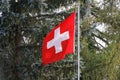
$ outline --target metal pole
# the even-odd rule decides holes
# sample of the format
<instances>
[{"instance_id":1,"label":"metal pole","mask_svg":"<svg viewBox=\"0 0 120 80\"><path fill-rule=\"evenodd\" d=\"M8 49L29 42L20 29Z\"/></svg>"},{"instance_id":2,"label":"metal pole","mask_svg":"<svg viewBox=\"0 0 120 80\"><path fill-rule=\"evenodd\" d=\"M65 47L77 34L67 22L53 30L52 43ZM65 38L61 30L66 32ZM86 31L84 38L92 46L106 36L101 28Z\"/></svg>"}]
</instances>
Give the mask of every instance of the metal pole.
<instances>
[{"instance_id":1,"label":"metal pole","mask_svg":"<svg viewBox=\"0 0 120 80\"><path fill-rule=\"evenodd\" d=\"M80 80L80 1L78 1L78 80Z\"/></svg>"}]
</instances>

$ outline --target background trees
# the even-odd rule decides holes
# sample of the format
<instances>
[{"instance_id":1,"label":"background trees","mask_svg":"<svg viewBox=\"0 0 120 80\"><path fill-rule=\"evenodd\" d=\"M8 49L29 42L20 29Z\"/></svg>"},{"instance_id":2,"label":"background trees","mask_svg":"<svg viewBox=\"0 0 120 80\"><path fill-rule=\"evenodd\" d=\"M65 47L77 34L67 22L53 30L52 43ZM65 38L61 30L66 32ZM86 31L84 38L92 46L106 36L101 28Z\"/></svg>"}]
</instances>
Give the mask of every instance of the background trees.
<instances>
[{"instance_id":1,"label":"background trees","mask_svg":"<svg viewBox=\"0 0 120 80\"><path fill-rule=\"evenodd\" d=\"M119 1L115 0L117 1L107 0L105 0L100 2L100 6L98 3L97 5L97 1L94 1L91 5L91 13L92 15L85 20L83 22L81 28L83 25L83 29L87 28L86 29L85 31L88 30L85 37L81 39L83 39L84 47L82 50L81 54L85 62L86 68L87 69L82 69L83 71L83 79L88 80L103 80L101 79L110 80L118 80L119 68L119 56L120 50L119 52L119 47L118 45L120 40L118 35L120 34L119 31L119 21L118 23L119 17L118 18L120 9L118 5L119 5ZM91 23L93 23L95 25L94 29L91 29L90 24ZM98 25L100 27L101 29L98 29ZM84 34L84 31L83 32Z\"/></svg>"},{"instance_id":2,"label":"background trees","mask_svg":"<svg viewBox=\"0 0 120 80\"><path fill-rule=\"evenodd\" d=\"M3 0L1 1L0 2L0 20L1 18L0 25L0 79L3 80L51 80L49 79L56 80L72 80L77 79L77 57L76 53L73 55L68 55L66 59L63 60L56 63L51 64L45 67L44 68L41 64L41 50L42 42L46 34L56 25L61 21L67 17L72 11L76 10L78 0L7 0ZM120 43L120 26L119 28L120 22L119 23L120 18L120 14L119 16L120 10L120 1L118 0L105 0L100 2L100 3L95 0L80 0L81 11L81 63L82 79L85 80L100 80L104 79L109 80L119 80L120 76L119 77L120 69L119 63ZM77 31L76 29L76 33L77 35Z\"/></svg>"}]
</instances>

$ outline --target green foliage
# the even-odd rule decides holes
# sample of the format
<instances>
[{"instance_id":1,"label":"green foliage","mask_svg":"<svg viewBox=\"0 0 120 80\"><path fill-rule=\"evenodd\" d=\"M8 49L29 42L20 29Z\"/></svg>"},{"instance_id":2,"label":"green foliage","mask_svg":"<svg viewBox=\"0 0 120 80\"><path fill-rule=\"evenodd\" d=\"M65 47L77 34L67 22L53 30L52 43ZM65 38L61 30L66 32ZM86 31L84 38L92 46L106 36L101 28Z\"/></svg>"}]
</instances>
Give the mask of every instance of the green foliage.
<instances>
[{"instance_id":1,"label":"green foliage","mask_svg":"<svg viewBox=\"0 0 120 80\"><path fill-rule=\"evenodd\" d=\"M15 2L15 0L3 0L1 1L0 2L0 9L2 13L2 15L0 18L0 79L3 80L72 80L77 79L77 47L76 45L76 51L74 55L68 55L65 59L55 63L45 66L45 67L41 65L41 52L42 42L47 33L56 25L61 21L67 17L72 11L76 9L77 1L75 0L45 0L41 1L37 0L18 0L18 2ZM120 54L119 56L120 50L120 26L119 28L120 22L120 9L116 4L120 2L118 0L112 1L114 0L104 0L103 2L103 6L101 7L97 6L95 0L80 0L81 10L81 41L81 72L82 70L81 76L82 80L119 80L120 78L119 74L120 72ZM69 10L58 12L54 12L57 10L62 7L66 8L67 9L69 5L71 5L75 3L76 5L69 9ZM105 31L101 31L96 27L100 24L104 24ZM96 39L97 38L103 41L103 43L99 43ZM102 46L104 42L106 46ZM77 40L76 41L75 41L77 46L77 41ZM78 33L76 29L76 34Z\"/></svg>"},{"instance_id":2,"label":"green foliage","mask_svg":"<svg viewBox=\"0 0 120 80\"><path fill-rule=\"evenodd\" d=\"M82 56L84 60L85 66L82 70L83 73L81 74L83 75L82 78L84 80L119 80L119 63L120 65L119 61L120 55L119 57L120 50L119 52L120 46L119 48L120 37L119 39L120 30L118 26L119 25L119 21L117 21L120 17L119 18L119 13L120 9L117 7L116 6L117 1L111 1L105 2L108 0L104 0L103 3L104 4L103 8L99 7L94 6L96 5L91 5L94 7L91 10L91 12L93 16L89 18L92 20L88 21L89 17L83 21L81 28L82 30L82 35L83 33L81 40L84 46L81 52L81 56ZM104 26L106 30L102 32L100 30L96 29L93 30L93 32L91 32L91 35L88 35L89 32L90 34L90 28L91 30L89 23L93 23L92 22L95 24L102 23L106 24ZM99 44L96 40L95 37L99 38L101 40L106 43L106 47L102 47L102 49L98 46ZM102 44L102 43L100 44L101 46Z\"/></svg>"},{"instance_id":3,"label":"green foliage","mask_svg":"<svg viewBox=\"0 0 120 80\"><path fill-rule=\"evenodd\" d=\"M0 79L4 80L45 80L54 79L52 80L67 78L72 78L75 74L76 73L74 69L73 68L77 66L72 64L74 64L74 61L67 62L67 60L65 61L66 62L62 61L59 63L52 64L45 67L41 65L41 49L43 40L46 35L50 30L51 29L66 17L67 17L69 13L65 12L58 12L60 13L54 12L54 11L61 6L63 6L62 3L66 3L64 5L72 4L73 1L69 3L67 2L69 1L56 1L52 3L46 0L42 2L38 0L18 0L18 2L15 2L15 0L4 1L4 0L0 3L1 5L2 15L0 18L1 19L0 23L0 42L1 40L0 47L0 51L1 49L0 56L0 70L2 70L2 73L1 71L0 75L3 74L1 78L0 76ZM50 7L52 5L55 7ZM68 59L72 59L68 57L67 59ZM60 4L60 5L57 4L61 3Z\"/></svg>"}]
</instances>

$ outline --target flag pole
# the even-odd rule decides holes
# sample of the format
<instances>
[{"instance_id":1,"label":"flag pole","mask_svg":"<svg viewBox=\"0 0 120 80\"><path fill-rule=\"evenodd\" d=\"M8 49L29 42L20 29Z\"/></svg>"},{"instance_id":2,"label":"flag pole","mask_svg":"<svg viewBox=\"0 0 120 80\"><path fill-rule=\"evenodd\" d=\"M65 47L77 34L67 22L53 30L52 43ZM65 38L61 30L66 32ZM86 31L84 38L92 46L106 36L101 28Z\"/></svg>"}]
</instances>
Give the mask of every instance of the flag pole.
<instances>
[{"instance_id":1,"label":"flag pole","mask_svg":"<svg viewBox=\"0 0 120 80\"><path fill-rule=\"evenodd\" d=\"M80 1L78 1L78 80L80 80Z\"/></svg>"}]
</instances>

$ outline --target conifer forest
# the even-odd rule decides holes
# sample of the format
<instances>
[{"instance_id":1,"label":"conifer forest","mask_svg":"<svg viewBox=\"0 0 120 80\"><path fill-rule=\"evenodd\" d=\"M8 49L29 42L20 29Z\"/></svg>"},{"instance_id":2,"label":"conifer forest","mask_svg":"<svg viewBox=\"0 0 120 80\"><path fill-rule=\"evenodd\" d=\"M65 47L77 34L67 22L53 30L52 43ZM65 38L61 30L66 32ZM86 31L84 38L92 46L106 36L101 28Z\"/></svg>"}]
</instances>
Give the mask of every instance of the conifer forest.
<instances>
[{"instance_id":1,"label":"conifer forest","mask_svg":"<svg viewBox=\"0 0 120 80\"><path fill-rule=\"evenodd\" d=\"M78 51L80 56L80 80L120 80L120 0L0 0L0 80L78 80ZM57 62L49 64L45 66L42 65L42 44L45 37L54 27L69 16L72 12L76 12L75 27L75 50L74 54L69 54L63 59ZM78 34L80 34L80 52L77 50L78 46ZM78 22L78 11L80 14L80 22ZM78 10L78 5L80 6L80 10ZM78 27L80 28L80 32L78 32ZM81 26L77 26L78 23Z\"/></svg>"}]
</instances>

